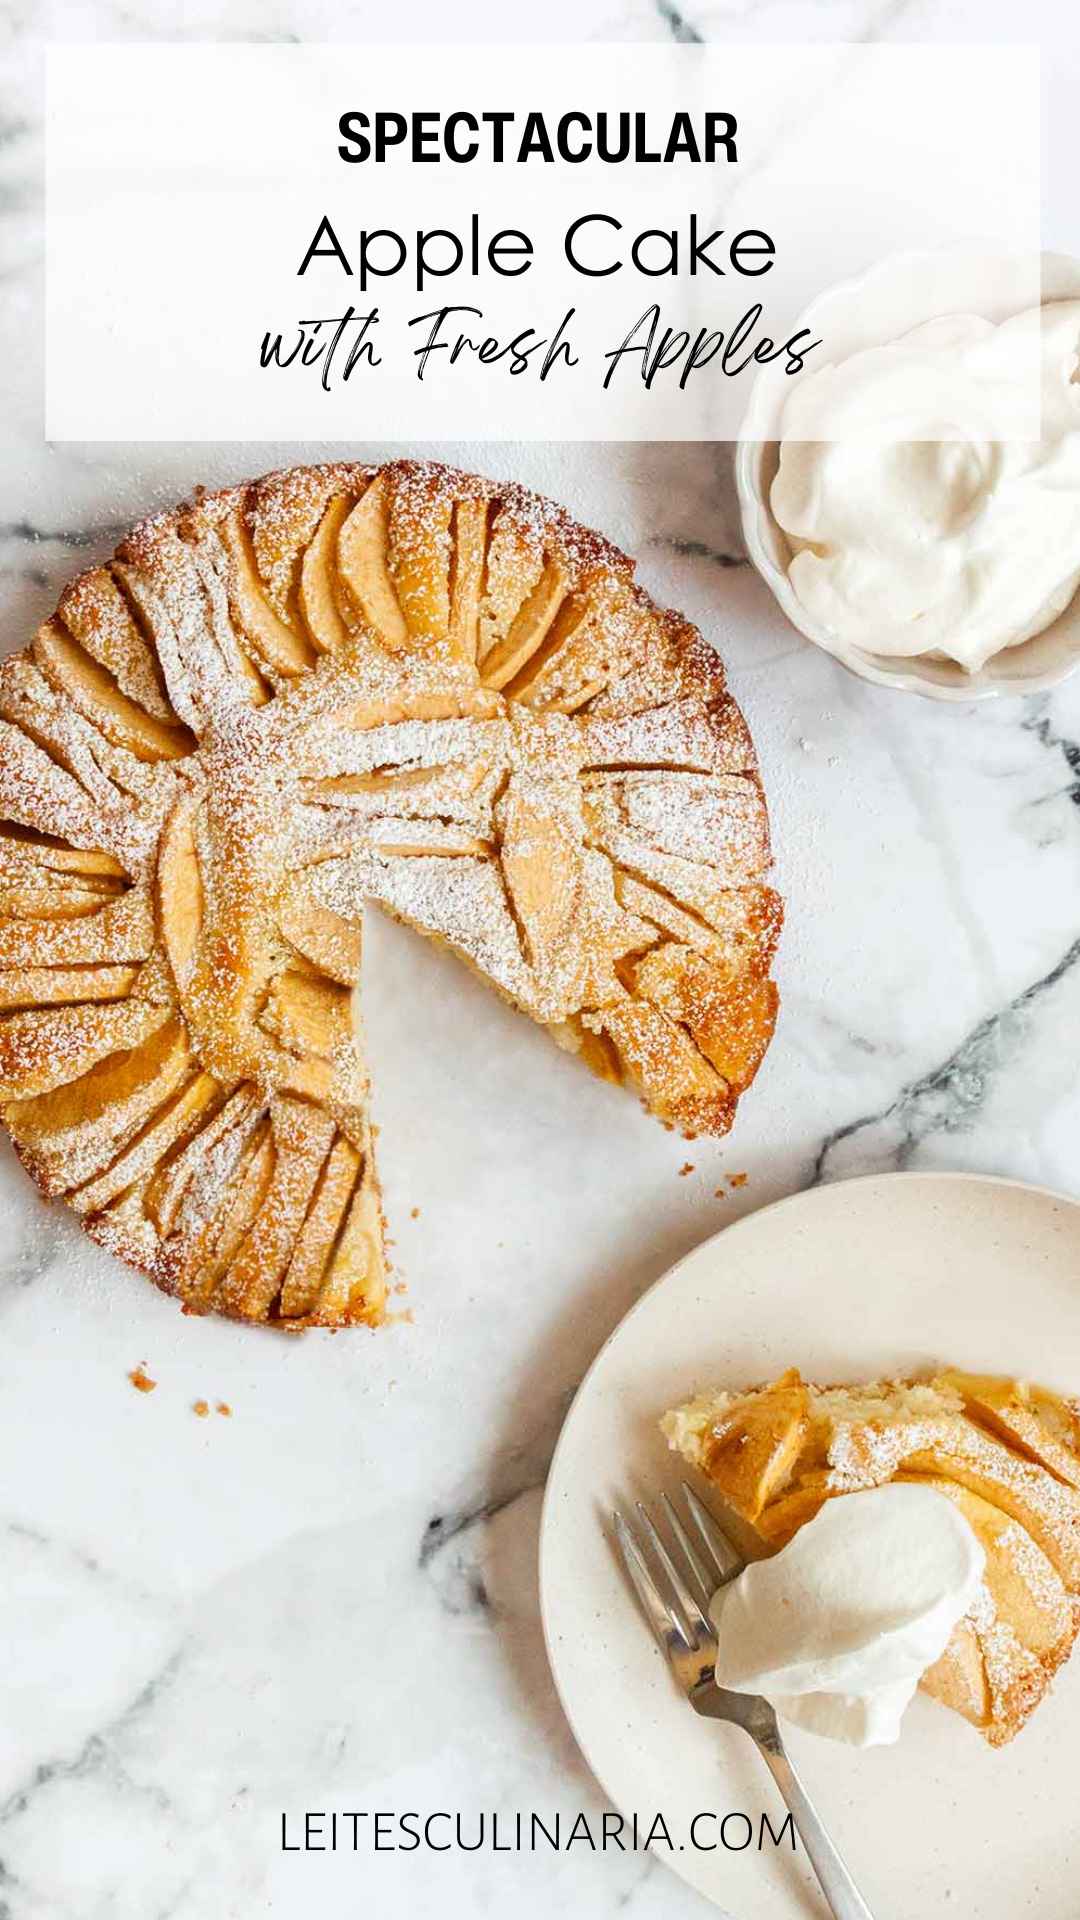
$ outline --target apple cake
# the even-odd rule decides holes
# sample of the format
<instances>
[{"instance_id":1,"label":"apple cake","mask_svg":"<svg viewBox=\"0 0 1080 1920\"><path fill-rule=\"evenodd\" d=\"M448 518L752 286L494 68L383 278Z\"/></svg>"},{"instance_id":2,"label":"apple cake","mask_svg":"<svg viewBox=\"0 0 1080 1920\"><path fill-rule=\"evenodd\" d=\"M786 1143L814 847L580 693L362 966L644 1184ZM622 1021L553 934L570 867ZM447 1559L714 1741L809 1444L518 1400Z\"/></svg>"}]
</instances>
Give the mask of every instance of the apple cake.
<instances>
[{"instance_id":1,"label":"apple cake","mask_svg":"<svg viewBox=\"0 0 1080 1920\"><path fill-rule=\"evenodd\" d=\"M715 652L690 625L635 587L628 558L541 497L426 462L298 468L208 495L139 524L108 563L75 579L29 646L0 667L0 1103L19 1156L46 1194L64 1196L91 1235L195 1310L299 1327L379 1321L386 1298L381 1215L356 988L366 901L448 947L603 1078L634 1087L659 1120L687 1132L724 1133L770 1039L777 999L768 973L781 911L767 884L768 821L750 739Z\"/></svg>"},{"instance_id":2,"label":"apple cake","mask_svg":"<svg viewBox=\"0 0 1080 1920\"><path fill-rule=\"evenodd\" d=\"M896 1481L918 1481L947 1495L967 1518L986 1554L985 1576L977 1600L957 1625L944 1653L922 1678L923 1689L964 1716L995 1747L1009 1742L1038 1705L1080 1631L1080 1402L1015 1379L946 1371L925 1380L886 1380L855 1387L816 1387L792 1370L764 1388L742 1394L708 1393L665 1415L661 1425L670 1445L700 1470L763 1553L781 1548L829 1499Z\"/></svg>"}]
</instances>

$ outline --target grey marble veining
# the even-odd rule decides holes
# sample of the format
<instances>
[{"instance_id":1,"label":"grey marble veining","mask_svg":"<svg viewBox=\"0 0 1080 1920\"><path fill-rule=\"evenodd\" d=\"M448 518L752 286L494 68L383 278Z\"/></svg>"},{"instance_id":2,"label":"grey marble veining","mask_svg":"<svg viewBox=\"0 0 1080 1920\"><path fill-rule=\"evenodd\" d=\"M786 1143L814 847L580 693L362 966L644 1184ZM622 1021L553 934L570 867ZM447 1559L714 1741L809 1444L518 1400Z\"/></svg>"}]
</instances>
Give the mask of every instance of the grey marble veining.
<instances>
[{"instance_id":1,"label":"grey marble veining","mask_svg":"<svg viewBox=\"0 0 1080 1920\"><path fill-rule=\"evenodd\" d=\"M815 1164L814 1181L842 1177L848 1172L903 1170L911 1168L924 1145L939 1133L972 1133L999 1077L1020 1066L1031 1047L1044 998L1048 998L1057 1030L1063 1038L1078 1030L1076 996L1057 995L1056 989L1073 986L1071 977L1080 959L1079 936L1044 976L1031 983L1003 1007L983 1018L946 1060L901 1089L883 1111L845 1122L825 1139Z\"/></svg>"},{"instance_id":2,"label":"grey marble veining","mask_svg":"<svg viewBox=\"0 0 1080 1920\"><path fill-rule=\"evenodd\" d=\"M742 555L727 450L707 447L464 447L445 456L534 483L640 556L643 579L716 638L759 745L787 910L778 1037L731 1140L685 1146L562 1057L441 955L373 921L364 975L388 1210L414 1319L377 1337L293 1342L183 1317L37 1201L6 1147L0 1157L0 1380L5 1462L0 1517L0 1616L9 1653L0 1726L0 1920L206 1920L353 1916L377 1889L379 1920L514 1909L522 1920L630 1911L646 1920L705 1913L704 1905L647 1856L284 1856L278 1844L282 1811L374 1806L598 1812L602 1804L555 1701L540 1634L534 1558L544 1475L567 1402L599 1344L646 1285L699 1239L744 1212L800 1187L884 1167L967 1167L1080 1190L1080 1092L1080 679L1039 700L962 709L897 698L858 683L786 628ZM420 38L447 31L438 7L415 0L393 16L321 0L246 0L184 7L59 0L0 7L0 359L7 451L0 478L0 587L5 647L21 645L74 569L105 555L131 521L191 488L341 447L46 446L41 435L41 37ZM1047 244L1074 242L1072 177L1059 164L1078 70L1065 7L1026 8L1020 36L1012 0L555 0L538 21L491 2L455 8L454 30L471 38L876 39L1043 37L1048 49ZM200 1397L230 1402L233 1418L192 1416ZM400 1061L424 1061L423 1113ZM509 1120L491 1061L523 1097ZM159 1385L141 1397L125 1376L142 1361Z\"/></svg>"}]
</instances>

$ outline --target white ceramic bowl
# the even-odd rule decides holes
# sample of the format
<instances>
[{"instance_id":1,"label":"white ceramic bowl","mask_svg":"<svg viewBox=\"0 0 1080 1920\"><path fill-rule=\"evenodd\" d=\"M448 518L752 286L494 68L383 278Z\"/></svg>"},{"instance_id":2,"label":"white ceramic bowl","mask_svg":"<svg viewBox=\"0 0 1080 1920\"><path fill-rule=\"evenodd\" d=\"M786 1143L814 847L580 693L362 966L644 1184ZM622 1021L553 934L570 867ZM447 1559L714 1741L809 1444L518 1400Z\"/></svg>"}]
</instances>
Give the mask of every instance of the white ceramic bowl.
<instances>
[{"instance_id":1,"label":"white ceramic bowl","mask_svg":"<svg viewBox=\"0 0 1080 1920\"><path fill-rule=\"evenodd\" d=\"M1080 592L1050 627L1020 645L1001 652L973 674L943 657L888 658L840 639L820 628L792 590L787 571L791 548L769 508L769 492L779 464L778 422L792 381L774 366L764 367L753 385L736 452L735 470L745 543L750 557L792 625L863 678L887 686L950 701L1035 693L1057 684L1080 665ZM973 312L998 322L1020 310L1002 296L1001 262L990 257L942 252L897 255L820 296L807 310L802 320L826 341L831 358L841 358L867 347L884 344L909 328L948 313ZM1080 298L1080 262L1064 255L1042 255L1042 302Z\"/></svg>"}]
</instances>

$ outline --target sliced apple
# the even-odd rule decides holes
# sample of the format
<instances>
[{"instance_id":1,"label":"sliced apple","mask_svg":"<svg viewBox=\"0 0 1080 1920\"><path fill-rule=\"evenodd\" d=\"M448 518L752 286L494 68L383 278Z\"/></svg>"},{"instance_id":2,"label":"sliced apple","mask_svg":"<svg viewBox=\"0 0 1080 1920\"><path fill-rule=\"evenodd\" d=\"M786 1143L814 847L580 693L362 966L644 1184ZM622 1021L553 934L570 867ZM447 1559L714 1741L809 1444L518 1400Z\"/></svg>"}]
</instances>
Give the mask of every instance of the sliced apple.
<instances>
[{"instance_id":1,"label":"sliced apple","mask_svg":"<svg viewBox=\"0 0 1080 1920\"><path fill-rule=\"evenodd\" d=\"M568 584L567 577L558 562L549 562L535 586L517 613L505 637L497 642L483 658L480 669L483 686L499 690L507 686L541 646L566 596Z\"/></svg>"},{"instance_id":2,"label":"sliced apple","mask_svg":"<svg viewBox=\"0 0 1080 1920\"><path fill-rule=\"evenodd\" d=\"M478 657L482 666L492 649L505 638L519 612L540 581L544 567L543 537L537 525L522 515L513 502L502 502L492 517L488 536L481 606Z\"/></svg>"},{"instance_id":3,"label":"sliced apple","mask_svg":"<svg viewBox=\"0 0 1080 1920\"><path fill-rule=\"evenodd\" d=\"M694 947L669 942L651 950L633 965L634 991L660 1008L668 1017L688 1027L699 1049L727 1082L740 1092L750 1084L769 1044L775 1023L778 995L774 982L746 971L733 978Z\"/></svg>"},{"instance_id":4,"label":"sliced apple","mask_svg":"<svg viewBox=\"0 0 1080 1920\"><path fill-rule=\"evenodd\" d=\"M627 996L583 1015L584 1026L595 1032L607 1034L616 1048L624 1075L638 1087L650 1110L691 1137L699 1133L724 1134L730 1126L736 1104L730 1089L683 1029L650 1004Z\"/></svg>"},{"instance_id":5,"label":"sliced apple","mask_svg":"<svg viewBox=\"0 0 1080 1920\"><path fill-rule=\"evenodd\" d=\"M301 1058L282 1053L274 1077L276 1090L283 1095L291 1094L317 1105L328 1103L333 1096L335 1078L334 1065L328 1060L311 1055Z\"/></svg>"},{"instance_id":6,"label":"sliced apple","mask_svg":"<svg viewBox=\"0 0 1080 1920\"><path fill-rule=\"evenodd\" d=\"M334 589L338 540L341 529L352 507L348 496L339 496L329 502L314 538L306 550L301 567L299 599L302 612L314 645L324 654L332 654L340 650L348 640L349 630L338 605Z\"/></svg>"},{"instance_id":7,"label":"sliced apple","mask_svg":"<svg viewBox=\"0 0 1080 1920\"><path fill-rule=\"evenodd\" d=\"M197 803L192 797L184 797L174 807L166 824L160 844L156 881L157 908L165 947L174 978L181 989L187 987L192 974L203 923L204 893L196 839Z\"/></svg>"},{"instance_id":8,"label":"sliced apple","mask_svg":"<svg viewBox=\"0 0 1080 1920\"><path fill-rule=\"evenodd\" d=\"M167 1009L137 1008L130 1001L121 1008L70 1009L64 1011L96 1013L99 1019L110 1013L143 1012L154 1017L158 1024L147 1036L121 1050L111 1046L108 1057L100 1058L78 1077L59 1083L31 1098L19 1098L8 1109L8 1122L19 1141L51 1153L76 1140L83 1130L101 1124L103 1133L115 1141L127 1136L178 1085L191 1058L186 1036L179 1022L165 1019Z\"/></svg>"},{"instance_id":9,"label":"sliced apple","mask_svg":"<svg viewBox=\"0 0 1080 1920\"><path fill-rule=\"evenodd\" d=\"M377 1324L383 1319L387 1292L382 1244L382 1222L378 1191L367 1160L360 1185L355 1189L345 1222L332 1253L316 1302L316 1313L320 1322Z\"/></svg>"},{"instance_id":10,"label":"sliced apple","mask_svg":"<svg viewBox=\"0 0 1080 1920\"><path fill-rule=\"evenodd\" d=\"M272 1118L275 1152L272 1178L247 1236L220 1280L216 1304L229 1313L252 1319L265 1319L277 1297L320 1172L330 1147L335 1127L330 1116L302 1102L276 1101Z\"/></svg>"},{"instance_id":11,"label":"sliced apple","mask_svg":"<svg viewBox=\"0 0 1080 1920\"><path fill-rule=\"evenodd\" d=\"M23 921L0 918L0 966L32 966L129 963L146 959L154 948L155 932L153 911L148 891L140 886L98 905L100 910L75 920L37 919Z\"/></svg>"},{"instance_id":12,"label":"sliced apple","mask_svg":"<svg viewBox=\"0 0 1080 1920\"><path fill-rule=\"evenodd\" d=\"M575 913L581 900L582 876L579 840L565 814L534 780L513 776L496 808L502 872L530 964L544 975L554 967L570 939Z\"/></svg>"},{"instance_id":13,"label":"sliced apple","mask_svg":"<svg viewBox=\"0 0 1080 1920\"><path fill-rule=\"evenodd\" d=\"M450 615L449 584L453 499L442 479L411 470L393 475L388 512L388 564L398 602L412 639L437 642L447 637Z\"/></svg>"},{"instance_id":14,"label":"sliced apple","mask_svg":"<svg viewBox=\"0 0 1080 1920\"><path fill-rule=\"evenodd\" d=\"M147 1184L143 1199L144 1210L163 1240L168 1238L174 1229L186 1196L206 1167L221 1162L223 1142L230 1133L235 1135L237 1157L242 1149L245 1125L250 1129L254 1121L256 1097L252 1088L244 1085L234 1091L221 1107L208 1114L204 1125L189 1139L174 1146L167 1154Z\"/></svg>"},{"instance_id":15,"label":"sliced apple","mask_svg":"<svg viewBox=\"0 0 1080 1920\"><path fill-rule=\"evenodd\" d=\"M28 967L9 970L0 968L0 1009L5 1011L53 1005L119 1001L127 998L138 974L136 965L123 966L49 967Z\"/></svg>"},{"instance_id":16,"label":"sliced apple","mask_svg":"<svg viewBox=\"0 0 1080 1920\"><path fill-rule=\"evenodd\" d=\"M323 1277L352 1197L362 1160L359 1150L343 1136L339 1134L323 1167L312 1203L297 1240L281 1292L278 1311L282 1320L295 1319L310 1313L317 1302Z\"/></svg>"},{"instance_id":17,"label":"sliced apple","mask_svg":"<svg viewBox=\"0 0 1080 1920\"><path fill-rule=\"evenodd\" d=\"M166 694L156 652L146 637L115 577L103 566L80 576L62 594L56 614L60 622L115 680L121 691L148 713L168 723L179 724Z\"/></svg>"},{"instance_id":18,"label":"sliced apple","mask_svg":"<svg viewBox=\"0 0 1080 1920\"><path fill-rule=\"evenodd\" d=\"M12 1013L0 1020L0 1099L12 1103L10 1122L22 1137L35 1137L57 1125L71 1125L86 1096L68 1090L99 1063L110 1066L112 1059L129 1062L132 1049L166 1023L166 1009L129 1000L117 1005L65 1006Z\"/></svg>"},{"instance_id":19,"label":"sliced apple","mask_svg":"<svg viewBox=\"0 0 1080 1920\"><path fill-rule=\"evenodd\" d=\"M265 598L241 515L238 511L219 528L230 559L230 598L243 635L255 652L258 662L273 673L286 679L295 678L309 669L317 657L316 651L305 638L281 620Z\"/></svg>"},{"instance_id":20,"label":"sliced apple","mask_svg":"<svg viewBox=\"0 0 1080 1920\"><path fill-rule=\"evenodd\" d=\"M114 856L99 850L85 850L64 845L37 834L27 833L19 834L9 829L0 828L0 871L17 870L30 866L60 873L124 880L124 868Z\"/></svg>"},{"instance_id":21,"label":"sliced apple","mask_svg":"<svg viewBox=\"0 0 1080 1920\"><path fill-rule=\"evenodd\" d=\"M483 587L488 525L488 503L485 499L463 498L456 503L453 519L453 545L449 585L450 603L448 638L455 657L470 663L476 660L479 642L479 619Z\"/></svg>"},{"instance_id":22,"label":"sliced apple","mask_svg":"<svg viewBox=\"0 0 1080 1920\"><path fill-rule=\"evenodd\" d=\"M80 1186L67 1198L77 1212L88 1213L100 1210L139 1181L147 1178L177 1141L192 1130L220 1092L219 1084L209 1075L200 1071L172 1097L167 1098L162 1108L132 1143L101 1172Z\"/></svg>"},{"instance_id":23,"label":"sliced apple","mask_svg":"<svg viewBox=\"0 0 1080 1920\"><path fill-rule=\"evenodd\" d=\"M330 1060L351 1035L350 990L327 979L288 971L276 977L271 986L267 1004L260 1017L260 1026L273 1034L291 1051L302 1055L312 1054Z\"/></svg>"},{"instance_id":24,"label":"sliced apple","mask_svg":"<svg viewBox=\"0 0 1080 1920\"><path fill-rule=\"evenodd\" d=\"M389 531L388 483L384 474L371 484L343 523L338 540L338 563L342 579L359 618L373 628L385 644L396 649L406 647L409 641L409 628L397 597L387 562Z\"/></svg>"},{"instance_id":25,"label":"sliced apple","mask_svg":"<svg viewBox=\"0 0 1080 1920\"><path fill-rule=\"evenodd\" d=\"M264 1118L243 1149L226 1194L186 1251L179 1270L181 1291L189 1309L197 1312L210 1310L220 1282L242 1246L270 1192L277 1157L268 1117Z\"/></svg>"},{"instance_id":26,"label":"sliced apple","mask_svg":"<svg viewBox=\"0 0 1080 1920\"><path fill-rule=\"evenodd\" d=\"M346 986L354 985L359 976L361 955L361 933L359 925L350 922L312 898L303 875L294 875L288 880L279 899L278 922L282 935L300 954L332 979Z\"/></svg>"},{"instance_id":27,"label":"sliced apple","mask_svg":"<svg viewBox=\"0 0 1080 1920\"><path fill-rule=\"evenodd\" d=\"M150 763L187 757L195 748L194 736L179 721L165 721L147 712L122 692L110 673L55 622L47 622L36 634L32 651L44 675L108 740L132 753L136 759Z\"/></svg>"}]
</instances>

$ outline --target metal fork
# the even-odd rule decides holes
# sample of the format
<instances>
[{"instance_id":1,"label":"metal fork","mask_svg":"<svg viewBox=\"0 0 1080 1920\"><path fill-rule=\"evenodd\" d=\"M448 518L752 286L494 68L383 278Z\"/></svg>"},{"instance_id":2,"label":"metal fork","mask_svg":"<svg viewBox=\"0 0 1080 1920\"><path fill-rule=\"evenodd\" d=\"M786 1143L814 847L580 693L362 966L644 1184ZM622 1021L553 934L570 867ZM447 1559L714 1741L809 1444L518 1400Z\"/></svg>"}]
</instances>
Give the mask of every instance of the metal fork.
<instances>
[{"instance_id":1,"label":"metal fork","mask_svg":"<svg viewBox=\"0 0 1080 1920\"><path fill-rule=\"evenodd\" d=\"M707 1613L714 1592L741 1572L745 1562L691 1487L684 1481L683 1490L694 1537L690 1537L667 1494L661 1496L675 1550L666 1545L644 1504L637 1502L641 1531L650 1551L653 1567L633 1529L618 1511L613 1516L616 1541L647 1620L691 1706L701 1715L732 1723L749 1733L779 1788L835 1920L872 1920L872 1915L821 1822L784 1747L774 1709L764 1697L728 1691L717 1686L713 1671L718 1643Z\"/></svg>"}]
</instances>

